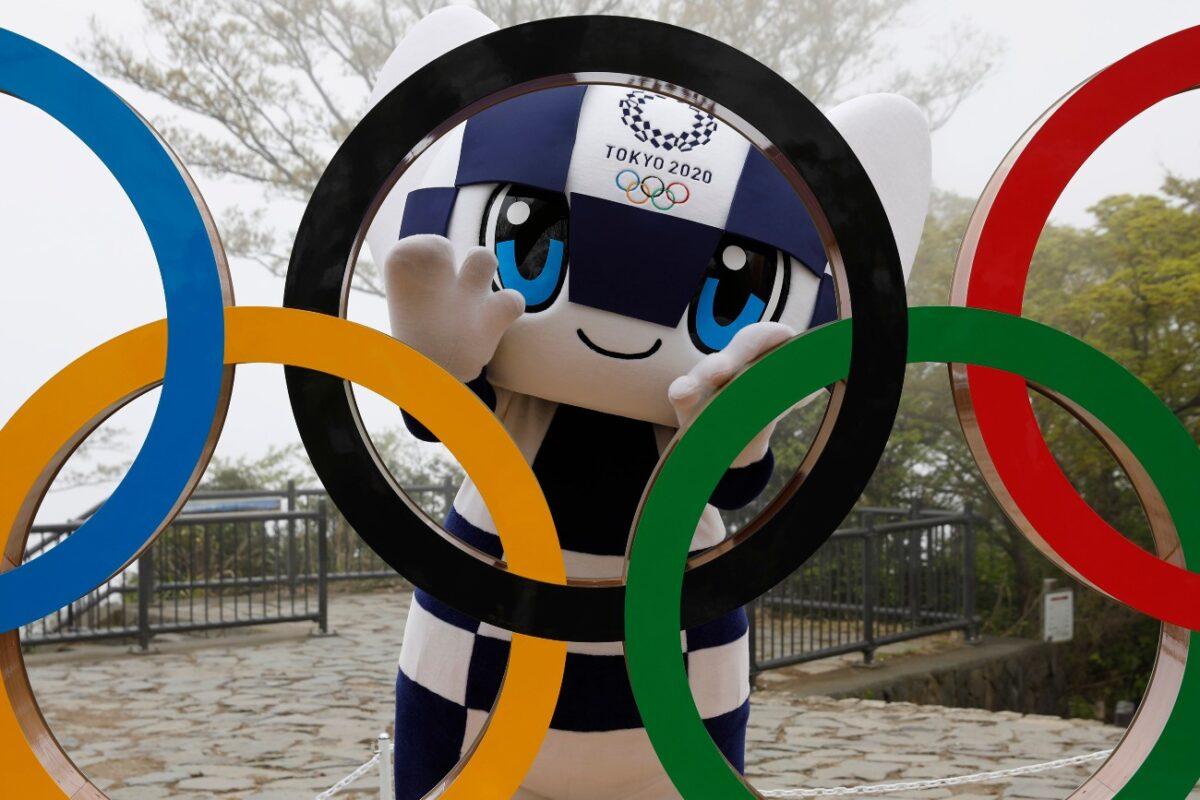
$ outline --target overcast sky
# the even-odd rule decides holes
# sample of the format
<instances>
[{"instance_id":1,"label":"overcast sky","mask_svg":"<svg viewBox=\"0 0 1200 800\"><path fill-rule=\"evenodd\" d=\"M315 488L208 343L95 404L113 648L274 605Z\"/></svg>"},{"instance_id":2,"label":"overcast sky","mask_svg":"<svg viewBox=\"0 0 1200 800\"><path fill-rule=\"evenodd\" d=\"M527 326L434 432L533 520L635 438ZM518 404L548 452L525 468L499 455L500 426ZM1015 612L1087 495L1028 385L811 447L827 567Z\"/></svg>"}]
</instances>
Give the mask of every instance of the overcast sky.
<instances>
[{"instance_id":1,"label":"overcast sky","mask_svg":"<svg viewBox=\"0 0 1200 800\"><path fill-rule=\"evenodd\" d=\"M31 392L70 360L118 332L162 316L164 308L152 253L127 200L99 162L67 133L38 112L8 97L0 97L0 240L5 289L0 294L0 341L4 341L5 376L0 382L0 421L5 420ZM908 18L916 26L942 27L947 16L968 17L975 26L1003 38L1005 48L1000 66L984 85L934 137L934 181L937 186L975 197L1012 143L1058 97L1091 74L1130 51L1168 33L1200 23L1200 4L1192 0L1007 0L922 0ZM1167 170L1200 177L1200 97L1184 95L1162 104L1125 127L1086 166L1058 204L1056 220L1087 225L1089 204L1112 193L1154 191ZM218 452L227 456L260 453L269 445L297 441L279 368L253 365L239 369L233 403ZM102 3L41 0L36 3L5 3L0 10L0 24L74 58L92 12L98 14L107 28L138 41L141 20L134 0L106 0ZM240 304L280 304L283 283L252 264L234 266L235 291ZM39 518L52 521L70 516L106 493L102 487L51 493ZM132 404L111 423L131 430L128 449L137 448L153 410L153 395ZM215 208L246 197L245 191L196 174L201 190ZM385 318L381 302L356 298L351 316L382 326ZM384 402L366 402L371 425L393 425L399 418ZM164 107L123 85L117 90L151 117Z\"/></svg>"}]
</instances>

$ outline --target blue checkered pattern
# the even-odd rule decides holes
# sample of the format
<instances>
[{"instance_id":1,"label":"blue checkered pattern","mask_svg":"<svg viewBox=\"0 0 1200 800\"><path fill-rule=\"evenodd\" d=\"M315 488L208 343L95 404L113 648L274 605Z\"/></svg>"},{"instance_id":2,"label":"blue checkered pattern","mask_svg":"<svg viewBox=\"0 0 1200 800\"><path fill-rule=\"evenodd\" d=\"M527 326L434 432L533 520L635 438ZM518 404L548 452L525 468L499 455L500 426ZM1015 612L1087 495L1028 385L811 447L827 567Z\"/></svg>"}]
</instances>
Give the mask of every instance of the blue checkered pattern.
<instances>
[{"instance_id":1,"label":"blue checkered pattern","mask_svg":"<svg viewBox=\"0 0 1200 800\"><path fill-rule=\"evenodd\" d=\"M502 680L510 645L508 633L467 617L418 589L410 611L396 685L396 800L415 800L422 797L442 779L472 743L495 700ZM735 768L743 769L745 729L748 713L747 617L741 609L683 634L682 643L693 691L714 740ZM609 733L641 729L641 723L630 688L620 643L574 644L569 648L563 686L551 725L550 739L567 732L601 738ZM474 545L488 544L487 550L499 556L498 537L475 528L452 510L446 528ZM553 768L579 775L587 770L587 764L557 764ZM590 748L582 745L576 750L585 755Z\"/></svg>"},{"instance_id":2,"label":"blue checkered pattern","mask_svg":"<svg viewBox=\"0 0 1200 800\"><path fill-rule=\"evenodd\" d=\"M437 785L476 739L501 687L512 635L463 615L425 592L415 591L405 632L396 686L396 800L418 800ZM676 797L649 745L630 688L621 643L570 643L562 689L547 738L527 780L532 797L571 798L643 797L654 800ZM656 456L650 425L560 405L533 464L555 516L570 574L606 574L615 559L621 558L637 497L625 503L617 501L646 478ZM697 706L719 748L736 768L743 769L749 690L748 624L741 609L681 634L681 646ZM597 472L612 477L606 490L594 473L571 481L559 464L563 446L594 446L602 438L628 458L632 476L622 476L602 468ZM768 481L774 459L769 455L757 464L728 471L712 500L723 507L740 507L759 493ZM470 522L459 509L464 491L444 522L448 531L488 555L503 557L499 536ZM621 519L605 520L597 508L579 508L583 496L611 498ZM635 441L651 445L641 465ZM603 526L587 525L599 516ZM581 482L589 491L575 494ZM429 433L412 424L417 435ZM632 438L619 442L623 430Z\"/></svg>"}]
</instances>

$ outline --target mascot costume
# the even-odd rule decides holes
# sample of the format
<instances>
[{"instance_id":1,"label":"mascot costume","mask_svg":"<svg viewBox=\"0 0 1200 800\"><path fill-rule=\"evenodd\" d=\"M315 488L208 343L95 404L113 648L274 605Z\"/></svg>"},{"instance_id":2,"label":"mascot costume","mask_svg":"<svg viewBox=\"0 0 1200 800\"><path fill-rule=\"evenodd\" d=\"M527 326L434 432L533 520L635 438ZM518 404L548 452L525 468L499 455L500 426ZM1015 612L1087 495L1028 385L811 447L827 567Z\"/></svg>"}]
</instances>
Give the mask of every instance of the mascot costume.
<instances>
[{"instance_id":1,"label":"mascot costume","mask_svg":"<svg viewBox=\"0 0 1200 800\"><path fill-rule=\"evenodd\" d=\"M493 106L450 131L413 165L386 197L368 233L368 245L384 271L392 333L465 382L493 409L532 466L550 505L570 577L619 578L635 509L664 445L740 368L798 332L836 317L833 284L817 229L789 184L739 132L704 111L640 87L593 85L540 90ZM395 772L397 800L416 800L435 788L475 740L491 709L504 673L510 636L417 591L407 620L396 687ZM620 642L569 645L565 678L552 726L517 798L565 800L657 800L678 797L651 750L630 691ZM863 163L884 203L906 272L912 264L927 208L930 178L930 133L920 109L896 95L858 97L831 110L828 115ZM694 698L714 740L734 767L743 769L749 693L747 617L739 610L680 635ZM423 64L496 26L473 9L451 6L416 24L385 65L374 95L376 101ZM719 483L695 533L693 551L713 546L726 536L719 511L744 506L765 488L773 468L768 428L746 447ZM453 536L495 557L503 554L486 506L468 477L443 524ZM418 421L405 417L415 436L433 439Z\"/></svg>"}]
</instances>

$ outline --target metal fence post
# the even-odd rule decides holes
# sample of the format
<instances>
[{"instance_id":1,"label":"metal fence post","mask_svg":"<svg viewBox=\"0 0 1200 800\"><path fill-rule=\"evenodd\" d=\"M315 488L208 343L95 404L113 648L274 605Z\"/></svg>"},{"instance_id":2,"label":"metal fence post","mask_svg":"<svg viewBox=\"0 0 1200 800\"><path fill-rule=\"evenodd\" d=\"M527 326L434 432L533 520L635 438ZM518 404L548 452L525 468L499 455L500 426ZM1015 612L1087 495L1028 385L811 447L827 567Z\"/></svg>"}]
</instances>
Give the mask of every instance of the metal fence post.
<instances>
[{"instance_id":1,"label":"metal fence post","mask_svg":"<svg viewBox=\"0 0 1200 800\"><path fill-rule=\"evenodd\" d=\"M864 664L869 665L873 663L875 648L875 597L878 587L878 555L876 551L877 542L874 518L868 515L865 519L865 532L863 536L863 635L864 645L863 658Z\"/></svg>"},{"instance_id":2,"label":"metal fence post","mask_svg":"<svg viewBox=\"0 0 1200 800\"><path fill-rule=\"evenodd\" d=\"M921 561L923 538L923 530L915 529L906 532L906 581L909 594L909 607L910 623L914 629L920 627L921 621Z\"/></svg>"},{"instance_id":3,"label":"metal fence post","mask_svg":"<svg viewBox=\"0 0 1200 800\"><path fill-rule=\"evenodd\" d=\"M442 512L443 516L447 515L451 509L456 492L456 488L451 476L446 475L443 479L441 492L443 499L443 505Z\"/></svg>"},{"instance_id":4,"label":"metal fence post","mask_svg":"<svg viewBox=\"0 0 1200 800\"><path fill-rule=\"evenodd\" d=\"M286 551L289 598L293 608L295 607L298 572L295 521L289 517L286 524L287 536L287 546ZM297 494L294 481L288 481L287 488L287 510L293 513L296 509Z\"/></svg>"},{"instance_id":5,"label":"metal fence post","mask_svg":"<svg viewBox=\"0 0 1200 800\"><path fill-rule=\"evenodd\" d=\"M387 733L380 733L377 740L377 744L379 755L379 769L378 776L379 796L380 800L394 800L392 785L392 757L391 740Z\"/></svg>"},{"instance_id":6,"label":"metal fence post","mask_svg":"<svg viewBox=\"0 0 1200 800\"><path fill-rule=\"evenodd\" d=\"M963 595L964 613L967 622L966 637L968 641L976 641L979 636L976 614L977 590L976 557L976 538L975 517L968 508L965 516L963 550Z\"/></svg>"},{"instance_id":7,"label":"metal fence post","mask_svg":"<svg viewBox=\"0 0 1200 800\"><path fill-rule=\"evenodd\" d=\"M319 628L322 633L328 633L328 553L326 503L323 499L318 504L317 542L318 570L318 604Z\"/></svg>"},{"instance_id":8,"label":"metal fence post","mask_svg":"<svg viewBox=\"0 0 1200 800\"><path fill-rule=\"evenodd\" d=\"M155 581L153 545L145 549L138 559L138 585L137 589L138 611L138 641L141 651L148 651L151 636L149 615Z\"/></svg>"}]
</instances>

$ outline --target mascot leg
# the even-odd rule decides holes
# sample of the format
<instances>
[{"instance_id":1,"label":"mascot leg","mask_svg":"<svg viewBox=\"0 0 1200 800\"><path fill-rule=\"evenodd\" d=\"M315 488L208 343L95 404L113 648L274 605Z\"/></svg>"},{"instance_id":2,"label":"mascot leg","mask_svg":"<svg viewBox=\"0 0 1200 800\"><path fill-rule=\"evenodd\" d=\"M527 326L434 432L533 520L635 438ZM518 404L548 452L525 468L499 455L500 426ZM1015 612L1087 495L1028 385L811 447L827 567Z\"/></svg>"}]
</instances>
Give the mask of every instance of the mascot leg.
<instances>
[{"instance_id":1,"label":"mascot leg","mask_svg":"<svg viewBox=\"0 0 1200 800\"><path fill-rule=\"evenodd\" d=\"M396 698L394 773L396 800L419 800L433 788L458 762L466 727L466 708L443 698L413 681L401 671L397 675Z\"/></svg>"}]
</instances>

